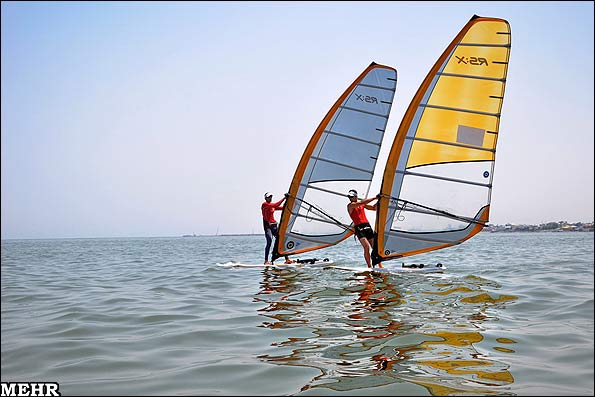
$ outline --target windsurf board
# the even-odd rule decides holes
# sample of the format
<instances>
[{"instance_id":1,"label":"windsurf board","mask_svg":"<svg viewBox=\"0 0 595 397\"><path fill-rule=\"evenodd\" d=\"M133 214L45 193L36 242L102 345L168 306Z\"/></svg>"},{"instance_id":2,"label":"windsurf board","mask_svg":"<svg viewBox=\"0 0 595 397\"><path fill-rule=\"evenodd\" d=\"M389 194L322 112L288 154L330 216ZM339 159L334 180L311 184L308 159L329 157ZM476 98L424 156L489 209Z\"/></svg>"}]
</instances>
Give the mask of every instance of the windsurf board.
<instances>
[{"instance_id":1,"label":"windsurf board","mask_svg":"<svg viewBox=\"0 0 595 397\"><path fill-rule=\"evenodd\" d=\"M356 266L352 267L348 266L329 266L329 269L335 269L360 273L360 272L393 273L439 273L443 272L447 268L440 263L435 265L414 264L410 265L390 266L385 264L383 268L370 268L366 266Z\"/></svg>"},{"instance_id":2,"label":"windsurf board","mask_svg":"<svg viewBox=\"0 0 595 397\"><path fill-rule=\"evenodd\" d=\"M267 267L280 268L290 268L301 267L311 265L332 265L334 262L328 258L319 259L317 258L312 258L310 259L295 259L294 263L286 264L283 260L273 264L255 263L232 262L222 263L224 264L219 263L216 265L223 267L234 268L263 268Z\"/></svg>"}]
</instances>

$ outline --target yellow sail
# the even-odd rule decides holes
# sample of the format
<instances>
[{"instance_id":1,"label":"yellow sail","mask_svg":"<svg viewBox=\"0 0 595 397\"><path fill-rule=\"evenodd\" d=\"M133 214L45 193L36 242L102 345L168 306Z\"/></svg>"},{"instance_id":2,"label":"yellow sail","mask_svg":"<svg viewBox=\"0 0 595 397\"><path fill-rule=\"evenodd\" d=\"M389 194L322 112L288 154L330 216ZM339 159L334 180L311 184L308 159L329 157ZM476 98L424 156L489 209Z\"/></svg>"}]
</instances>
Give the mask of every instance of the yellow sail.
<instances>
[{"instance_id":1,"label":"yellow sail","mask_svg":"<svg viewBox=\"0 0 595 397\"><path fill-rule=\"evenodd\" d=\"M347 195L350 188L367 195L372 179L396 88L397 73L394 68L372 63L359 76L338 99L326 115L314 133L303 154L293 178L279 224L279 234L273 254L273 260L281 256L302 253L334 245L353 234L351 223L346 207L348 202Z\"/></svg>"},{"instance_id":2,"label":"yellow sail","mask_svg":"<svg viewBox=\"0 0 595 397\"><path fill-rule=\"evenodd\" d=\"M406 111L388 156L382 182L376 222L375 252L382 261L417 254L458 244L478 233L488 223L496 148L511 45L511 36L509 23L503 19L473 16L438 59L424 80Z\"/></svg>"}]
</instances>

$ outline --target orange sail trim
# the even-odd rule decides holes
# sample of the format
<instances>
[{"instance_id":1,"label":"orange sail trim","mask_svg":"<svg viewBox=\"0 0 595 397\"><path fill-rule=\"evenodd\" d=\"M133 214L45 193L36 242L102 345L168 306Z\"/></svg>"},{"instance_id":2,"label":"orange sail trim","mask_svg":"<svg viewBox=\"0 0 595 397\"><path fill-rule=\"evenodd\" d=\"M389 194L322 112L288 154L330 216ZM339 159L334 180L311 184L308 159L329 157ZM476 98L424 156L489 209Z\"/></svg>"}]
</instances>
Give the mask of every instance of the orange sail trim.
<instances>
[{"instance_id":1,"label":"orange sail trim","mask_svg":"<svg viewBox=\"0 0 595 397\"><path fill-rule=\"evenodd\" d=\"M311 138L301 158L290 186L288 198L281 216L282 219L288 208L292 208L295 203L295 197L300 183L303 177L306 168L314 150L320 139L322 134L339 107L344 102L346 98L353 90L353 89L358 83L367 73L370 69L374 67L372 63L345 91L338 99L325 116ZM279 235L284 236L287 231L287 223L281 223L280 228ZM347 238L354 233L350 232L345 238ZM304 250L296 253L306 252L309 250ZM285 252L279 251L280 254L285 255ZM280 244L281 248L284 244Z\"/></svg>"},{"instance_id":2,"label":"orange sail trim","mask_svg":"<svg viewBox=\"0 0 595 397\"><path fill-rule=\"evenodd\" d=\"M388 156L381 187L381 197L377 206L375 251L380 261L423 253L461 243L481 231L488 221L497 140L510 51L510 26L504 19L473 16L455 37L435 63L416 92L402 120Z\"/></svg>"},{"instance_id":3,"label":"orange sail trim","mask_svg":"<svg viewBox=\"0 0 595 397\"><path fill-rule=\"evenodd\" d=\"M313 134L299 162L288 192L289 194L280 218L279 233L273 254L273 260L281 256L306 252L327 247L341 242L353 234L347 214L346 205L342 205L340 195L345 197L349 187L355 184L361 189L367 190L371 181L396 86L396 70L390 67L373 63L368 66L342 94L327 113Z\"/></svg>"},{"instance_id":4,"label":"orange sail trim","mask_svg":"<svg viewBox=\"0 0 595 397\"><path fill-rule=\"evenodd\" d=\"M483 225L479 223L473 226L468 233L469 234L464 235L461 239L454 242L434 246L427 248L417 250L401 252L396 256L392 257L384 257L379 261L399 258L416 255L440 249L447 248L451 246L457 245L469 239L478 233L483 229ZM489 206L488 206L485 211L481 214L480 219L481 221L486 223L488 222Z\"/></svg>"}]
</instances>

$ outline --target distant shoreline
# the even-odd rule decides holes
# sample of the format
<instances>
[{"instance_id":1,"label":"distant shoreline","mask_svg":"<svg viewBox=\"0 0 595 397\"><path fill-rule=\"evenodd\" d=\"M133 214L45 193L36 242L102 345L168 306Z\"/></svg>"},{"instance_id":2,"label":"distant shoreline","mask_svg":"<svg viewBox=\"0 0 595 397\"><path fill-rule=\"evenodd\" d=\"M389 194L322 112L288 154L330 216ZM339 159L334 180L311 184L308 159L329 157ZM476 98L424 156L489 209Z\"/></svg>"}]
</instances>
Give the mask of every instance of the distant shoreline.
<instances>
[{"instance_id":1,"label":"distant shoreline","mask_svg":"<svg viewBox=\"0 0 595 397\"><path fill-rule=\"evenodd\" d=\"M240 236L264 236L264 233L258 233L260 234L254 233L236 233L232 234L217 234L209 235L211 234L195 235L182 235L182 237L219 237Z\"/></svg>"},{"instance_id":2,"label":"distant shoreline","mask_svg":"<svg viewBox=\"0 0 595 397\"><path fill-rule=\"evenodd\" d=\"M559 222L550 222L538 225L528 225L522 224L516 225L512 224L498 225L491 225L489 224L481 231L486 232L594 232L594 222L586 223L581 222L573 223L569 223L565 221L561 221Z\"/></svg>"},{"instance_id":3,"label":"distant shoreline","mask_svg":"<svg viewBox=\"0 0 595 397\"><path fill-rule=\"evenodd\" d=\"M583 223L569 224L557 222L539 225L514 225L510 224L502 225L492 225L488 224L480 233L507 233L520 232L549 233L554 233L558 232L562 233L575 232L594 232L594 223ZM125 239L129 238L133 239L137 238L141 239L146 238L181 238L220 237L237 237L264 236L264 233L232 233L228 234L191 234L172 236L126 236L94 237L20 237L2 238L0 241L21 240L52 240L75 239Z\"/></svg>"}]
</instances>

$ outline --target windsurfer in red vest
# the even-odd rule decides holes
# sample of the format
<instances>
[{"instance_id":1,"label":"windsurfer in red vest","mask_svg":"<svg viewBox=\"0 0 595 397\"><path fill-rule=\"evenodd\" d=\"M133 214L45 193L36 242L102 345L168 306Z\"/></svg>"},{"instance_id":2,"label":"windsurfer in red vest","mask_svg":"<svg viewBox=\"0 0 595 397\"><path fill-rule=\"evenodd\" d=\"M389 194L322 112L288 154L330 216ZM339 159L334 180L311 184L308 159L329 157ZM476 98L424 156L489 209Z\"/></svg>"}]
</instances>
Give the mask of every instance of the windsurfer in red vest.
<instances>
[{"instance_id":1,"label":"windsurfer in red vest","mask_svg":"<svg viewBox=\"0 0 595 397\"><path fill-rule=\"evenodd\" d=\"M263 224L266 241L267 241L265 249L265 258L264 265L270 265L271 263L268 258L274 235L276 240L278 236L278 226L274 216L274 211L283 209L282 203L286 199L287 195L279 201L274 203L272 201L272 194L268 192L264 194L265 202L262 203L261 208L263 219ZM285 264L295 263L288 256L285 256Z\"/></svg>"},{"instance_id":2,"label":"windsurfer in red vest","mask_svg":"<svg viewBox=\"0 0 595 397\"><path fill-rule=\"evenodd\" d=\"M377 197L368 198L358 201L357 195L357 191L352 189L348 193L348 197L350 202L347 206L347 210L353 222L356 236L359 240L364 250L364 257L368 267L371 268L373 267L371 260L370 250L371 250L374 244L374 232L365 214L365 209L376 211L376 205L369 205L369 203L377 199ZM383 267L381 263L377 263L379 268Z\"/></svg>"}]
</instances>

